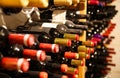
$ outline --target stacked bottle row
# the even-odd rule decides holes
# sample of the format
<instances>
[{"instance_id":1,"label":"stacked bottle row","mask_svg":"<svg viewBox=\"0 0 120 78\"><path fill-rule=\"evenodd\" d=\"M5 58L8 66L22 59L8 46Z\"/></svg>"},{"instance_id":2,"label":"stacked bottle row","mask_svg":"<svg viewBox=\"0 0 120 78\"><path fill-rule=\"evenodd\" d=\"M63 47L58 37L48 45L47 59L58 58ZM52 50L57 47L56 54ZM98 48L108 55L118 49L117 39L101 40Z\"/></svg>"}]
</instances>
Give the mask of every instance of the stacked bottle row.
<instances>
[{"instance_id":1,"label":"stacked bottle row","mask_svg":"<svg viewBox=\"0 0 120 78\"><path fill-rule=\"evenodd\" d=\"M81 45L94 46L92 42L90 41L83 42L81 41L75 40L71 39L73 40L62 38L50 38L48 33L43 32L39 33L39 37L35 37L35 33L34 35L30 34L17 33L9 32L10 31L3 26L0 28L1 32L1 45L3 45L0 50L1 52L1 68L0 70L3 74L3 72L9 75L13 78L16 78L17 76L20 78L25 78L29 77L30 78L32 77L37 78L42 78L42 76L46 76L43 78L47 78L47 76L48 75L49 78L61 78L63 77L67 78L70 74L71 77L74 74L78 74L78 71L77 66L80 65L82 66L84 63L83 58L88 58L89 55L87 54L88 50L90 52L94 51L92 49L84 47ZM40 72L37 74L38 71L40 71L44 74L43 75L41 73L40 77L38 77L38 76ZM76 34L72 37L75 39L80 36L77 36ZM87 52L85 53L84 51L83 53L78 50L82 50ZM14 73L18 74L20 75L15 75ZM68 36L67 35L67 34L64 35ZM34 73L31 72L35 71L34 72ZM55 73L57 74L52 74ZM52 43L51 41L52 39ZM41 41L42 40L44 41ZM45 72L42 72L43 71Z\"/></svg>"},{"instance_id":2,"label":"stacked bottle row","mask_svg":"<svg viewBox=\"0 0 120 78\"><path fill-rule=\"evenodd\" d=\"M114 37L110 36L110 34L114 28L115 28L116 24L111 22L112 18L116 15L117 11L115 8L117 6L113 5L107 5L108 3L112 3L113 0L89 0L88 5L87 13L91 15L90 21L94 21L94 26L91 26L89 23L90 28L87 32L87 38L90 39L91 39L91 36L95 36L100 38L99 42L95 48L93 49L95 50L93 54L92 52L90 55L91 56L90 59L86 60L86 65L88 69L87 69L88 71L86 73L86 78L105 78L107 74L111 71L111 66L115 66L115 65L112 61L112 56L117 53L115 53L114 48L110 48L106 45L109 45ZM99 36L97 35L98 33L99 35ZM93 4L95 5L90 5ZM109 12L112 11L114 12Z\"/></svg>"}]
</instances>

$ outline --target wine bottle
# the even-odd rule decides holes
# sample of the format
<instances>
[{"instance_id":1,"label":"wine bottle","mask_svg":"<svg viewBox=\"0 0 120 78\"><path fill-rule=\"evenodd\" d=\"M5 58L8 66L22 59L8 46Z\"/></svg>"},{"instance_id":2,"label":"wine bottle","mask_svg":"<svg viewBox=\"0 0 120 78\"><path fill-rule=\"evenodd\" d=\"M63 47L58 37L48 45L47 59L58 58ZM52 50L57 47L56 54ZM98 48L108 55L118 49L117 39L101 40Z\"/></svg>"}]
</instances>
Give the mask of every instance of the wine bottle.
<instances>
[{"instance_id":1,"label":"wine bottle","mask_svg":"<svg viewBox=\"0 0 120 78\"><path fill-rule=\"evenodd\" d=\"M65 33L63 34L57 31L57 29L54 28L52 28L48 31L46 30L46 32L44 31L39 32L39 31L25 30L23 29L24 27L21 27L21 26L18 27L15 30L12 29L10 31L14 33L22 33L23 34L24 33L25 34L25 33L28 33L28 34L34 34L36 38L37 37L38 38L39 36L41 36L41 35L45 35L45 34L49 36L49 35L52 36L53 38L65 38L65 39L71 39L71 40L79 40L79 34L70 34L70 33ZM23 30L22 29L23 29Z\"/></svg>"},{"instance_id":2,"label":"wine bottle","mask_svg":"<svg viewBox=\"0 0 120 78\"><path fill-rule=\"evenodd\" d=\"M72 45L70 44L72 44L70 39L57 38L53 38L47 34L41 34L40 36L39 34L38 40L39 42L46 43L55 43L56 44L68 46L68 47Z\"/></svg>"},{"instance_id":3,"label":"wine bottle","mask_svg":"<svg viewBox=\"0 0 120 78\"><path fill-rule=\"evenodd\" d=\"M31 60L29 61L30 63L30 68L28 69L35 71L47 70L52 71L56 71L56 70L60 72L67 72L68 68L68 65L66 64L60 64L47 62L43 62L35 60Z\"/></svg>"},{"instance_id":4,"label":"wine bottle","mask_svg":"<svg viewBox=\"0 0 120 78\"><path fill-rule=\"evenodd\" d=\"M8 48L8 37L7 39L8 35L8 29L7 31L6 26L0 26L0 43L1 47L0 45L0 51L3 52L3 55L7 53L5 53L6 51L7 46Z\"/></svg>"},{"instance_id":5,"label":"wine bottle","mask_svg":"<svg viewBox=\"0 0 120 78\"><path fill-rule=\"evenodd\" d=\"M1 57L0 63L1 65L0 66L1 68L0 69L11 70L15 70L24 72L28 71L29 67L29 63L26 59L22 58L17 58L7 57L3 57L2 53L1 55L0 53L0 59Z\"/></svg>"},{"instance_id":6,"label":"wine bottle","mask_svg":"<svg viewBox=\"0 0 120 78\"><path fill-rule=\"evenodd\" d=\"M60 74L49 72L51 71L46 72L48 73L48 78L69 78L67 77L69 76Z\"/></svg>"},{"instance_id":7,"label":"wine bottle","mask_svg":"<svg viewBox=\"0 0 120 78\"><path fill-rule=\"evenodd\" d=\"M82 34L84 32L82 30L78 29L74 29L66 27L67 26L61 23L49 23L45 22L41 23L37 22L38 24L39 25L32 26L30 30L32 31L36 31L35 30L40 32L41 31L49 32L51 29L52 28L58 29L56 30L62 34L67 33L79 34ZM33 24L34 24L34 23L33 22Z\"/></svg>"},{"instance_id":8,"label":"wine bottle","mask_svg":"<svg viewBox=\"0 0 120 78\"><path fill-rule=\"evenodd\" d=\"M34 35L30 34L23 34L11 33L9 32L6 26L1 26L1 40L3 41L5 38L6 42L9 42L6 44L10 45L8 44L19 44L24 45L29 47L33 45L35 43L35 39Z\"/></svg>"},{"instance_id":9,"label":"wine bottle","mask_svg":"<svg viewBox=\"0 0 120 78\"><path fill-rule=\"evenodd\" d=\"M2 72L11 76L11 78L48 78L48 73L44 71L33 71L29 70L26 72L12 71L4 70L0 70Z\"/></svg>"},{"instance_id":10,"label":"wine bottle","mask_svg":"<svg viewBox=\"0 0 120 78\"><path fill-rule=\"evenodd\" d=\"M29 0L15 0L15 2L13 1L5 0L1 0L0 2L0 6L5 7L25 7L29 4Z\"/></svg>"},{"instance_id":11,"label":"wine bottle","mask_svg":"<svg viewBox=\"0 0 120 78\"><path fill-rule=\"evenodd\" d=\"M79 66L77 65L83 66L84 65L84 61L82 60L70 59L65 58L67 57L59 57L57 60L58 63L63 64L67 64L69 66ZM57 61L55 60L54 59L55 58L57 57L53 57L53 60L53 61Z\"/></svg>"},{"instance_id":12,"label":"wine bottle","mask_svg":"<svg viewBox=\"0 0 120 78\"><path fill-rule=\"evenodd\" d=\"M21 73L24 77L35 78L48 78L48 73L44 71L26 71L28 72Z\"/></svg>"},{"instance_id":13,"label":"wine bottle","mask_svg":"<svg viewBox=\"0 0 120 78\"><path fill-rule=\"evenodd\" d=\"M35 39L34 35L30 34L22 34L10 33L8 37L9 43L12 44L17 44L15 43L23 45L30 47L35 43Z\"/></svg>"},{"instance_id":14,"label":"wine bottle","mask_svg":"<svg viewBox=\"0 0 120 78\"><path fill-rule=\"evenodd\" d=\"M14 44L15 45L11 45L8 52L8 56L14 57L25 58L29 58L35 60L44 61L46 58L46 54L44 50L38 50L28 49L24 49L22 45Z\"/></svg>"},{"instance_id":15,"label":"wine bottle","mask_svg":"<svg viewBox=\"0 0 120 78\"><path fill-rule=\"evenodd\" d=\"M87 25L79 25L74 23L70 20L58 20L46 19L41 19L37 21L39 22L48 22L57 23L61 23L68 27L68 28L79 29L85 30L89 28L88 27ZM36 21L37 20L33 19L34 20Z\"/></svg>"},{"instance_id":16,"label":"wine bottle","mask_svg":"<svg viewBox=\"0 0 120 78\"><path fill-rule=\"evenodd\" d=\"M59 17L59 20L65 20L78 19L89 18L90 16L85 14L84 16L84 14L80 14L80 11L74 10L57 10L53 11L47 10L49 11L46 11L42 13L40 13L40 18L43 19L49 19L58 20Z\"/></svg>"}]
</instances>

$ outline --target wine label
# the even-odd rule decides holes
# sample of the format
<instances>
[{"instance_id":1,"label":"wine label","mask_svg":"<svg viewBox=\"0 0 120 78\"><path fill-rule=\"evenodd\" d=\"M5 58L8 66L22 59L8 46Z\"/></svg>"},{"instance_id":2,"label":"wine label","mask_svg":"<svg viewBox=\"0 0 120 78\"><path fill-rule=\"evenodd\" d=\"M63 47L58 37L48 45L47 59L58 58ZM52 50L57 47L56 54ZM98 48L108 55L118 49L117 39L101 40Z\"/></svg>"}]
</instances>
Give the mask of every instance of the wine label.
<instances>
[{"instance_id":1,"label":"wine label","mask_svg":"<svg viewBox=\"0 0 120 78\"><path fill-rule=\"evenodd\" d=\"M59 23L43 23L41 27L45 27L52 28L57 28L58 24Z\"/></svg>"},{"instance_id":2,"label":"wine label","mask_svg":"<svg viewBox=\"0 0 120 78\"><path fill-rule=\"evenodd\" d=\"M54 12L53 10L52 19L55 20L66 20L66 14L67 10L55 10Z\"/></svg>"},{"instance_id":3,"label":"wine label","mask_svg":"<svg viewBox=\"0 0 120 78\"><path fill-rule=\"evenodd\" d=\"M23 42L25 46L28 46L27 41L29 37L29 34L26 34L24 37Z\"/></svg>"},{"instance_id":4,"label":"wine label","mask_svg":"<svg viewBox=\"0 0 120 78\"><path fill-rule=\"evenodd\" d=\"M21 68L22 64L24 61L24 59L22 58L20 59L19 59L17 63L17 67L18 71L22 71Z\"/></svg>"},{"instance_id":5,"label":"wine label","mask_svg":"<svg viewBox=\"0 0 120 78\"><path fill-rule=\"evenodd\" d=\"M52 20L53 23L60 23L65 24L67 20Z\"/></svg>"}]
</instances>

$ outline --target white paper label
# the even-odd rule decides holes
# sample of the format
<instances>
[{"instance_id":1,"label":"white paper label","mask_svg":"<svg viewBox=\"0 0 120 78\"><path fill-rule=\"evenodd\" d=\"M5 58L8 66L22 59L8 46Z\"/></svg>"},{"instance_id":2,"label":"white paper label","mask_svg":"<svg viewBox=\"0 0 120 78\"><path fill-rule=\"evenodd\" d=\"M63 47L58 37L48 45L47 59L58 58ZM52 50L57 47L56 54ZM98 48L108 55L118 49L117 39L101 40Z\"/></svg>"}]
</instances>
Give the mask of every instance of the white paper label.
<instances>
[{"instance_id":1,"label":"white paper label","mask_svg":"<svg viewBox=\"0 0 120 78\"><path fill-rule=\"evenodd\" d=\"M52 20L53 23L60 23L65 24L66 22L66 20Z\"/></svg>"},{"instance_id":2,"label":"white paper label","mask_svg":"<svg viewBox=\"0 0 120 78\"><path fill-rule=\"evenodd\" d=\"M41 27L46 27L53 28L57 28L58 23L43 23Z\"/></svg>"},{"instance_id":3,"label":"white paper label","mask_svg":"<svg viewBox=\"0 0 120 78\"><path fill-rule=\"evenodd\" d=\"M52 19L53 20L66 20L66 10L55 10L54 12L53 10Z\"/></svg>"}]
</instances>

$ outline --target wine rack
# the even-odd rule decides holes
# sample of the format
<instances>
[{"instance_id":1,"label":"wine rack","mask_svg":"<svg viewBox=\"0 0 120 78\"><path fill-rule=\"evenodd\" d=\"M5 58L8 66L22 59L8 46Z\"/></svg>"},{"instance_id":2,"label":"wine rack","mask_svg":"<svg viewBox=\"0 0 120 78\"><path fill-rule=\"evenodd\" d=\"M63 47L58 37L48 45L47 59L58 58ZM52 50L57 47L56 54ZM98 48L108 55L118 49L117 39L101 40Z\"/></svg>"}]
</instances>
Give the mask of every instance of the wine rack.
<instances>
[{"instance_id":1,"label":"wine rack","mask_svg":"<svg viewBox=\"0 0 120 78\"><path fill-rule=\"evenodd\" d=\"M6 22L4 18L2 17L6 16L4 17L9 17L9 19L6 19L9 21L10 24L10 18L14 17L19 19L21 20L20 18L19 18L19 14L21 14L25 15L21 17L25 18L22 20L22 24L23 25L27 26L26 22L27 23L32 23L34 18L35 20L36 18L37 17L33 18L34 16L32 18L32 12L34 11L36 14L38 18L36 19L39 20L41 19L39 15L41 13L45 12L49 10L51 11L55 10L60 9L60 10L64 8L66 11L66 9L73 10L73 9L76 10L76 9L80 11L80 14L87 15L87 11L88 1L90 0L79 0L81 1L77 4L72 5L70 4L72 3L68 2L69 3L64 5L68 7L58 7L60 6L61 6L61 5L57 3L58 2L59 2L59 0L55 0L56 2L56 3L55 5L59 5L59 6L56 6L59 8L53 7L48 7L48 4L43 4L43 6L40 6L36 4L37 5L34 5L30 4L32 5L26 6L25 3L23 7L23 5L18 5L19 6L13 5L11 2L11 5L9 5L5 4L5 5L14 7L14 6L18 7L13 9L16 9L16 12L12 14L8 12L10 11L6 10L5 10L3 14L2 11L4 10L1 10L0 15L1 15L1 19L0 23L2 23L2 25L6 25L7 27L7 24L9 29L9 27L12 28L9 26L12 26L12 24L10 25L5 23ZM73 77L76 78L86 78L86 73L87 69L86 62L87 57L86 55L83 59L83 57L76 60L80 60L80 61L82 60L84 62L83 65L78 65L77 67L78 71L77 73L77 77ZM79 41L86 42L87 40L87 30L83 30L82 29L83 33L79 35ZM106 33L102 34L101 35L106 38L109 39L108 36L109 38L108 31L110 35L109 29L111 32L112 30L110 29L112 28L114 28L116 24L112 23L110 23L108 27L109 28L107 32L106 30ZM79 22L87 22L87 19L85 19L81 18L83 19L78 19ZM11 27L14 29L20 26L20 24L19 26L16 22L15 27ZM81 54L83 53L82 51L78 53L75 54L78 55L81 53ZM20 31L18 32L13 30L12 32L14 32L19 33ZM27 55L28 54L29 56L29 53L27 53L27 50L25 54ZM28 45L26 41L25 43L24 41L22 42ZM68 47L69 46L68 44L64 45ZM86 47L86 45L81 45L84 47ZM30 1L28 0L26 0L26 5L27 3L27 1ZM110 4L107 4L107 6L110 6ZM108 44L104 44L105 47L106 46ZM35 56L30 56L33 57L36 59ZM68 70L68 74L69 73L71 74L71 70L70 73ZM8 60L7 62L9 63L9 59L6 60ZM9 11L6 13L5 13L5 11ZM43 1L41 0L41 4ZM58 39L58 43L59 45L59 41ZM63 4L65 3L62 3L62 0L61 3ZM18 16L15 16L16 15L18 14ZM24 22L23 24L23 20L25 21ZM35 0L30 0L32 1L33 1ZM52 5L54 4L52 3L51 3ZM23 17L26 16L26 17L27 18ZM61 20L63 18L59 19ZM63 19L64 21L65 19L65 18ZM26 27L24 27L24 28L28 28ZM18 43L20 42L18 41L17 41ZM31 47L34 48L34 47L35 46ZM89 50L91 48L90 46ZM52 50L51 50L51 51L55 52ZM73 56L70 57L73 58ZM71 34L67 35L68 36ZM70 38L72 37L67 37ZM34 39L33 42L34 44ZM31 44L32 46L32 41ZM65 71L64 73L66 74ZM45 0L47 1L49 0L47 0ZM69 1L71 0L67 0ZM3 3L5 3L4 1ZM1 6L1 2L0 4ZM22 6L22 8L20 7ZM30 6L30 8L28 7ZM3 6L2 8L4 8ZM6 15L4 14L8 14ZM25 32L27 32L26 30ZM14 38L13 40L15 40ZM52 41L51 43L53 43ZM94 48L96 48L95 46ZM37 52L36 50L35 52ZM45 55L44 53L43 55ZM53 0L50 0L51 1ZM35 23L36 25L36 22ZM29 25L28 27L29 28ZM111 28L110 27L111 25ZM11 29L10 30L11 32ZM14 42L13 43L14 45ZM38 57L37 58L38 60ZM54 69L54 66L53 67ZM67 67L66 68L67 70ZM72 68L71 69L72 71Z\"/></svg>"}]
</instances>

